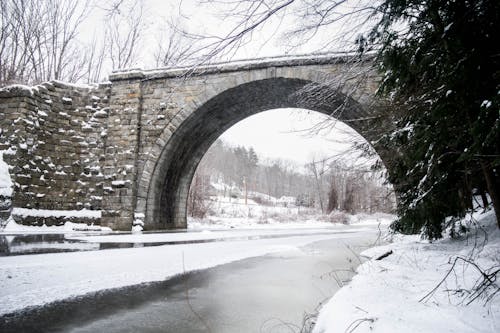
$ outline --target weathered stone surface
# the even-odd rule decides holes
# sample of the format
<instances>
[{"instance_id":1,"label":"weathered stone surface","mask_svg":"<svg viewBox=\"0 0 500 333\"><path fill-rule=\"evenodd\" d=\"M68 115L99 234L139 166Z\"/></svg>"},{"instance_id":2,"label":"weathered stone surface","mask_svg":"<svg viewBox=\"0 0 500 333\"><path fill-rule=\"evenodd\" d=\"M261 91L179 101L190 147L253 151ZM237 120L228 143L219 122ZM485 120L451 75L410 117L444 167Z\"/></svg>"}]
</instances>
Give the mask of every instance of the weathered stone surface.
<instances>
[{"instance_id":1,"label":"weathered stone surface","mask_svg":"<svg viewBox=\"0 0 500 333\"><path fill-rule=\"evenodd\" d=\"M102 211L102 218L91 222L130 231L135 213L144 214L145 229L177 228L186 226L186 200L192 176L199 161L212 142L230 126L255 113L275 108L292 107L306 108L328 114L345 121L369 140L376 138L369 120L378 110L374 94L378 78L371 69L372 60L341 56L317 56L228 64L219 64L191 70L181 69L115 72L110 77L111 83L90 87L80 87L59 82L50 82L31 88L20 86L8 87L0 90L0 150L9 149L14 153L3 157L11 167L11 177L15 185L11 206L29 208L71 210L84 208ZM30 224L60 224L62 219L23 219L19 222ZM354 73L365 73L356 80Z\"/></svg>"}]
</instances>

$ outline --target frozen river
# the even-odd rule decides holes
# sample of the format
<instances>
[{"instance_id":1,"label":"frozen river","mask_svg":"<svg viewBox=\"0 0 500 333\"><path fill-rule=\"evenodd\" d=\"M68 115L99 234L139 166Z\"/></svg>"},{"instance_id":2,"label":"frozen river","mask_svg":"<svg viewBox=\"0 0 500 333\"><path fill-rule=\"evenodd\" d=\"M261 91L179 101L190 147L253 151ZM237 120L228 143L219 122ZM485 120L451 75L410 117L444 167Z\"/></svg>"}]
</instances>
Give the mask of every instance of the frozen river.
<instances>
[{"instance_id":1,"label":"frozen river","mask_svg":"<svg viewBox=\"0 0 500 333\"><path fill-rule=\"evenodd\" d=\"M219 231L164 234L89 236L65 236L52 241L68 247L70 251L85 251L72 253L34 254L0 257L0 272L10 271L10 277L2 277L7 284L18 290L18 294L4 291L0 296L3 303L0 331L122 332L299 332L304 322L320 303L330 298L341 285L350 279L355 268L362 260L357 254L373 244L378 236L378 228L374 226L346 227ZM60 291L60 297L49 297L39 302L32 300L38 294ZM25 280L15 284L16 273ZM94 250L114 247L121 249L100 251ZM38 278L25 278L34 273ZM138 255L146 262L138 263ZM30 248L27 240L23 247Z\"/></svg>"}]
</instances>

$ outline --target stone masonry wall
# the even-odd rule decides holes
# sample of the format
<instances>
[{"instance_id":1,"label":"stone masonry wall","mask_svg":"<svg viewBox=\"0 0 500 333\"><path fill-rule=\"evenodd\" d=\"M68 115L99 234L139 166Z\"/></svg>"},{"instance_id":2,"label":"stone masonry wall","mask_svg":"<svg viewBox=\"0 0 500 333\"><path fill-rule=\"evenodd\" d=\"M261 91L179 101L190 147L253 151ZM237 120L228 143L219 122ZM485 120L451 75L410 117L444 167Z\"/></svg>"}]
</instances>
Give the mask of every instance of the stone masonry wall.
<instances>
[{"instance_id":1,"label":"stone masonry wall","mask_svg":"<svg viewBox=\"0 0 500 333\"><path fill-rule=\"evenodd\" d=\"M12 202L13 208L22 208L14 211L14 218L19 223L42 225L61 224L68 220L99 223L98 214L81 214L78 218L70 216L66 218L53 216L49 213L41 214L48 216L37 217L33 210L85 210L98 211L102 208L102 199L105 180L101 169L107 133L108 104L110 85L102 85L94 88L77 86L55 82L50 82L34 87L16 85L0 89L0 150L4 150L4 161L11 166L10 172L14 187Z\"/></svg>"},{"instance_id":2,"label":"stone masonry wall","mask_svg":"<svg viewBox=\"0 0 500 333\"><path fill-rule=\"evenodd\" d=\"M136 191L138 137L140 128L139 123L142 111L142 97L140 80L132 79L113 83L111 92L108 125L108 135L106 145L103 172L108 183L103 189L106 198L103 203L102 225L121 230L130 230L134 216Z\"/></svg>"}]
</instances>

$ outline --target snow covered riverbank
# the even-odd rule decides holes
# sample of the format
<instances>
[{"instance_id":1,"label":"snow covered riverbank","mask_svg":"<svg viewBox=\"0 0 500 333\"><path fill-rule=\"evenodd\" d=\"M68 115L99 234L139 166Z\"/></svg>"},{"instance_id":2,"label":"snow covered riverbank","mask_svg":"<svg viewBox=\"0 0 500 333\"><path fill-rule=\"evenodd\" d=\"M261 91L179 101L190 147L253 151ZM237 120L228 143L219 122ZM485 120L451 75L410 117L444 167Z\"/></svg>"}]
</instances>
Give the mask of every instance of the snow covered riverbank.
<instances>
[{"instance_id":1,"label":"snow covered riverbank","mask_svg":"<svg viewBox=\"0 0 500 333\"><path fill-rule=\"evenodd\" d=\"M500 265L500 232L497 227L494 215L491 211L485 214L473 214L474 223L469 233L460 240L453 240L448 237L432 243L420 240L418 236L400 236L391 244L367 250L361 254L372 259L358 268L358 273L349 285L341 289L321 310L314 333L367 332L381 333L420 332L500 332L500 286L498 280ZM375 259L389 251L393 252L381 260ZM482 273L495 275L490 277L491 284Z\"/></svg>"}]
</instances>

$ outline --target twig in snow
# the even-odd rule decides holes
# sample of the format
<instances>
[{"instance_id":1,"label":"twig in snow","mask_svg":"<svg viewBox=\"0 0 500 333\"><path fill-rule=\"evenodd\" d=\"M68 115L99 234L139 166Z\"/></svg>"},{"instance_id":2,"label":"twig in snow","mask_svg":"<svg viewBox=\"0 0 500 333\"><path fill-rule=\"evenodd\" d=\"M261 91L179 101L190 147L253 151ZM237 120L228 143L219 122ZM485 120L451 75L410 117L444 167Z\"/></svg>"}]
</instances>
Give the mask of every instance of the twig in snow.
<instances>
[{"instance_id":1,"label":"twig in snow","mask_svg":"<svg viewBox=\"0 0 500 333\"><path fill-rule=\"evenodd\" d=\"M368 314L368 311L365 310L357 306L355 306L355 308Z\"/></svg>"},{"instance_id":2,"label":"twig in snow","mask_svg":"<svg viewBox=\"0 0 500 333\"><path fill-rule=\"evenodd\" d=\"M350 281L352 275L355 275L355 269L352 267L348 269L333 269L317 276L314 276L320 279L331 278L333 278L337 284L339 288L343 287L345 283Z\"/></svg>"},{"instance_id":3,"label":"twig in snow","mask_svg":"<svg viewBox=\"0 0 500 333\"><path fill-rule=\"evenodd\" d=\"M301 329L299 333L311 333L316 323L316 320L319 314L320 310L324 303L328 301L330 298L328 297L319 303L316 307L312 313L305 313L303 318L302 325Z\"/></svg>"},{"instance_id":4,"label":"twig in snow","mask_svg":"<svg viewBox=\"0 0 500 333\"><path fill-rule=\"evenodd\" d=\"M377 227L378 229L378 233L377 238L374 242L371 247L377 246L380 241L382 232L380 227L381 225L381 223L379 222Z\"/></svg>"},{"instance_id":5,"label":"twig in snow","mask_svg":"<svg viewBox=\"0 0 500 333\"><path fill-rule=\"evenodd\" d=\"M393 252L394 251L390 250L381 255L374 259L377 260L381 260L387 257L393 253Z\"/></svg>"},{"instance_id":6,"label":"twig in snow","mask_svg":"<svg viewBox=\"0 0 500 333\"><path fill-rule=\"evenodd\" d=\"M363 263L359 255L348 245L344 243L344 244L349 251L356 257L360 264L362 264Z\"/></svg>"},{"instance_id":7,"label":"twig in snow","mask_svg":"<svg viewBox=\"0 0 500 333\"><path fill-rule=\"evenodd\" d=\"M468 299L466 305L470 304L483 295L486 295L486 299L485 304L491 301L500 291L500 286L496 283L498 274L500 273L500 267L496 265L485 270L478 266L475 262L470 259L459 256L455 258L451 267L442 279L432 290L419 300L419 302L426 302L438 289L447 279L452 272L455 273L455 267L460 260L474 267L481 275L479 279L475 282L473 287L470 290L460 289L453 290L457 293L466 293L469 295L463 300ZM492 289L495 290L488 295L488 290Z\"/></svg>"},{"instance_id":8,"label":"twig in snow","mask_svg":"<svg viewBox=\"0 0 500 333\"><path fill-rule=\"evenodd\" d=\"M363 323L366 322L372 323L377 319L375 318L361 318L354 321L346 328L345 332L347 333L351 333Z\"/></svg>"},{"instance_id":9,"label":"twig in snow","mask_svg":"<svg viewBox=\"0 0 500 333\"><path fill-rule=\"evenodd\" d=\"M263 322L261 326L259 331L263 333L264 332L264 326L272 321L277 321L278 323L272 326L270 329L271 332L275 330L276 328L281 327L285 327L291 331L293 333L295 333L300 327L292 323L286 322L278 318L270 318Z\"/></svg>"}]
</instances>

